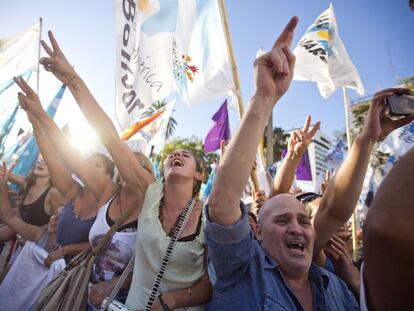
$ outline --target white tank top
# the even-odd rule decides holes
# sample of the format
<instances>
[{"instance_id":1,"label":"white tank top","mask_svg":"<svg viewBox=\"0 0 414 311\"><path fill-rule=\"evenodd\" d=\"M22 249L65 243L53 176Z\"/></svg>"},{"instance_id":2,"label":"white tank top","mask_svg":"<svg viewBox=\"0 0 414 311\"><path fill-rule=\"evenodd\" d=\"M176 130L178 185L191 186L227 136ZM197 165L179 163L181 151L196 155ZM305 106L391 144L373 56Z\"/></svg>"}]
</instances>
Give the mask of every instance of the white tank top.
<instances>
[{"instance_id":1,"label":"white tank top","mask_svg":"<svg viewBox=\"0 0 414 311\"><path fill-rule=\"evenodd\" d=\"M92 276L92 282L97 283L103 281L110 280L121 275L124 269L135 252L136 230L130 228L125 232L115 232L113 235L111 240L103 254L97 257L94 264ZM111 203L117 195L114 195L111 199L100 208L95 221L89 232L89 242L92 247L96 247L101 239L110 228L107 222L106 217L107 211Z\"/></svg>"}]
</instances>

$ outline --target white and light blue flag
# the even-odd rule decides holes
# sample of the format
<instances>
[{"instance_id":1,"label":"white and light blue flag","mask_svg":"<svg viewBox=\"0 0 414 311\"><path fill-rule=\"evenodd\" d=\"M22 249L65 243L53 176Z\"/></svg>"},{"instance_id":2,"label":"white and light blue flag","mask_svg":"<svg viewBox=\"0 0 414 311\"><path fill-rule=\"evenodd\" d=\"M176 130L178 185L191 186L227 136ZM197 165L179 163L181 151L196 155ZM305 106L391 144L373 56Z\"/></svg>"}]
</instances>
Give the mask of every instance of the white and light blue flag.
<instances>
[{"instance_id":1,"label":"white and light blue flag","mask_svg":"<svg viewBox=\"0 0 414 311\"><path fill-rule=\"evenodd\" d=\"M397 157L397 158L405 154L408 150L414 146L414 122L413 122L403 127L399 128L394 131L389 135L387 137L379 146L378 150L384 153L388 153Z\"/></svg>"},{"instance_id":2,"label":"white and light blue flag","mask_svg":"<svg viewBox=\"0 0 414 311\"><path fill-rule=\"evenodd\" d=\"M40 22L23 32L16 35L4 38L0 38L0 84L11 79L15 76L20 75L29 70L36 68L38 60L38 52L40 37Z\"/></svg>"},{"instance_id":3,"label":"white and light blue flag","mask_svg":"<svg viewBox=\"0 0 414 311\"><path fill-rule=\"evenodd\" d=\"M222 99L234 93L232 73L218 1L214 0L146 0L129 1L115 0L115 11L117 30L116 96L116 115L122 131L141 117L151 104L176 92L188 106L220 98Z\"/></svg>"},{"instance_id":4,"label":"white and light blue flag","mask_svg":"<svg viewBox=\"0 0 414 311\"><path fill-rule=\"evenodd\" d=\"M356 90L359 95L363 95L365 91L357 70L352 62L344 45L340 37L333 7L331 3L329 8L317 17L300 40L294 51L296 58L294 75L293 80L313 81L316 82L322 98L328 98L336 89L344 86Z\"/></svg>"}]
</instances>

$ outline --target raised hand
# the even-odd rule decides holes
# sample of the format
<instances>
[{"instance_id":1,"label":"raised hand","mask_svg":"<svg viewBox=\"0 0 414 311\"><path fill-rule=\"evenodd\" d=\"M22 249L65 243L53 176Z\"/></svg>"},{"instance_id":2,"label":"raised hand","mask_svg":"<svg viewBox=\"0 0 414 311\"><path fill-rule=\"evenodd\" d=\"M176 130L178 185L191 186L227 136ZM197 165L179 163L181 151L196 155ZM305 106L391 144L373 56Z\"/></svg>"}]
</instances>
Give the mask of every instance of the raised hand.
<instances>
[{"instance_id":1,"label":"raised hand","mask_svg":"<svg viewBox=\"0 0 414 311\"><path fill-rule=\"evenodd\" d=\"M271 98L276 102L287 90L293 77L295 57L291 51L290 48L295 28L298 22L298 17L293 17L286 26L279 37L274 44L271 50L258 58L256 60L254 64L255 78L255 96Z\"/></svg>"},{"instance_id":2,"label":"raised hand","mask_svg":"<svg viewBox=\"0 0 414 311\"><path fill-rule=\"evenodd\" d=\"M263 205L268 199L263 190L256 191L252 190L252 198L253 196L252 209L251 209L257 216L258 214L260 209Z\"/></svg>"},{"instance_id":3,"label":"raised hand","mask_svg":"<svg viewBox=\"0 0 414 311\"><path fill-rule=\"evenodd\" d=\"M349 287L355 294L359 294L360 280L360 275L358 270L353 264L351 256L348 252L346 242L338 236L334 235L330 240L327 247L323 248L325 253L332 261L335 268L335 272L341 279L345 281Z\"/></svg>"},{"instance_id":4,"label":"raised hand","mask_svg":"<svg viewBox=\"0 0 414 311\"><path fill-rule=\"evenodd\" d=\"M328 186L329 182L331 178L331 174L329 170L326 170L325 176L323 181L321 185L320 186L320 193L322 196L325 192Z\"/></svg>"},{"instance_id":5,"label":"raised hand","mask_svg":"<svg viewBox=\"0 0 414 311\"><path fill-rule=\"evenodd\" d=\"M409 89L399 88L391 88L382 91L375 94L371 105L368 112L361 135L374 143L386 137L390 133L394 130L407 124L414 120L414 115L411 115L398 120L393 120L389 118L386 114L386 107L385 100L386 98L395 94L407 94L410 92Z\"/></svg>"},{"instance_id":6,"label":"raised hand","mask_svg":"<svg viewBox=\"0 0 414 311\"><path fill-rule=\"evenodd\" d=\"M292 132L288 143L288 155L292 158L297 156L301 157L308 147L317 131L319 130L320 126L320 120L310 129L311 120L311 116L308 115L305 122L304 126L301 130L297 130Z\"/></svg>"},{"instance_id":7,"label":"raised hand","mask_svg":"<svg viewBox=\"0 0 414 311\"><path fill-rule=\"evenodd\" d=\"M2 189L6 189L7 191L7 182L14 168L17 163L17 161L15 161L8 170L5 162L2 162L2 165L0 175L0 185Z\"/></svg>"},{"instance_id":8,"label":"raised hand","mask_svg":"<svg viewBox=\"0 0 414 311\"><path fill-rule=\"evenodd\" d=\"M76 72L65 57L51 31L47 31L52 48L49 47L47 43L43 40L41 40L41 44L44 49L49 56L50 57L44 57L40 59L40 63L43 65L45 70L53 73L63 84L68 85L72 79L76 76Z\"/></svg>"},{"instance_id":9,"label":"raised hand","mask_svg":"<svg viewBox=\"0 0 414 311\"><path fill-rule=\"evenodd\" d=\"M15 163L8 169L7 168L4 162L3 161L2 168L2 172L0 175L0 220L4 221L14 216L13 212L11 208L10 203L4 202L2 201L5 200L9 201L7 181L13 169L14 169Z\"/></svg>"},{"instance_id":10,"label":"raised hand","mask_svg":"<svg viewBox=\"0 0 414 311\"><path fill-rule=\"evenodd\" d=\"M295 196L300 194L304 192L301 188L294 185L293 184L289 191L289 195L290 194L293 196Z\"/></svg>"},{"instance_id":11,"label":"raised hand","mask_svg":"<svg viewBox=\"0 0 414 311\"><path fill-rule=\"evenodd\" d=\"M44 113L44 110L41 104L38 96L34 91L27 83L23 78L19 77L15 77L14 80L16 83L24 93L20 92L18 94L19 103L22 108L23 109L29 114L33 114L34 116L38 116L42 113Z\"/></svg>"}]
</instances>

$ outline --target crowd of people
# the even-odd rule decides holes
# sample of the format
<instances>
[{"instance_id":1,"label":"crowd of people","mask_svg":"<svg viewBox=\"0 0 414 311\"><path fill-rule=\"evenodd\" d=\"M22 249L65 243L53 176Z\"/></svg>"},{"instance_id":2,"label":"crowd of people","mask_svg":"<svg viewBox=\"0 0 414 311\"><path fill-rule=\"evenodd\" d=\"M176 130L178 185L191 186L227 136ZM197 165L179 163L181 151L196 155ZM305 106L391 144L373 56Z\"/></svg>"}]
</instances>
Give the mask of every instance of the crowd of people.
<instances>
[{"instance_id":1,"label":"crowd of people","mask_svg":"<svg viewBox=\"0 0 414 311\"><path fill-rule=\"evenodd\" d=\"M120 138L112 122L96 101L84 82L63 54L53 34L49 32L50 46L42 40L42 46L48 55L39 62L69 89L87 120L97 133L111 158L97 152L85 160L44 110L37 95L22 78L14 78L20 88L19 101L33 127L41 158L27 177L13 175L10 168L4 168L0 180L0 241L9 241L20 235L25 241L20 252L15 254L0 284L0 310L33 310L41 293L80 252L97 248L105 234L116 224L117 228L102 252L96 255L87 292L85 304L87 310L100 310L108 308L108 298L116 287L120 288L116 295L117 301L134 310L411 310L413 302L410 280L414 279L413 196L414 148L397 162L376 193L364 229L364 261L356 263L352 258L352 240L348 223L360 195L370 156L375 144L394 130L411 122L414 115L395 120L387 116L384 99L394 94L408 93L407 89L388 89L375 94L362 130L356 137L345 160L332 177L327 176L319 194L292 189L296 168L320 126L320 121L311 126L310 115L306 120L303 128L292 133L289 139L287 154L276 174L269 197L258 191L252 204L244 204L241 200L250 176L261 137L273 108L288 89L294 72L295 58L290 48L298 18L293 17L282 32L270 51L256 59L253 67L255 89L237 132L226 147L219 164L210 196L204 203L198 196L203 179L202 160L189 150L175 150L164 160L162 180L154 177L151 161L143 154L132 151ZM24 267L32 267L35 256L26 255L38 247L42 255L40 272L49 275L35 283L30 280L36 272L21 276L26 282L16 282ZM9 188L11 182L23 188L20 194L13 193ZM119 176L116 182L113 177L115 167Z\"/></svg>"}]
</instances>

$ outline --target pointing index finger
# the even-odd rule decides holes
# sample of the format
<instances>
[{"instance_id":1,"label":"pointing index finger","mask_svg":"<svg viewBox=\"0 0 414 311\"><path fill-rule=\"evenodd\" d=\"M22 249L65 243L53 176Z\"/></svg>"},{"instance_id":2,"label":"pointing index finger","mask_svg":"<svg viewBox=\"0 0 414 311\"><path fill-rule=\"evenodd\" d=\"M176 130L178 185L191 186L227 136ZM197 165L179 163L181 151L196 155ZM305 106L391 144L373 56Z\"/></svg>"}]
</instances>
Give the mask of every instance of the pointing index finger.
<instances>
[{"instance_id":1,"label":"pointing index finger","mask_svg":"<svg viewBox=\"0 0 414 311\"><path fill-rule=\"evenodd\" d=\"M290 20L278 38L275 42L272 48L272 49L284 45L290 46L292 41L293 35L298 22L298 17L294 16Z\"/></svg>"}]
</instances>

